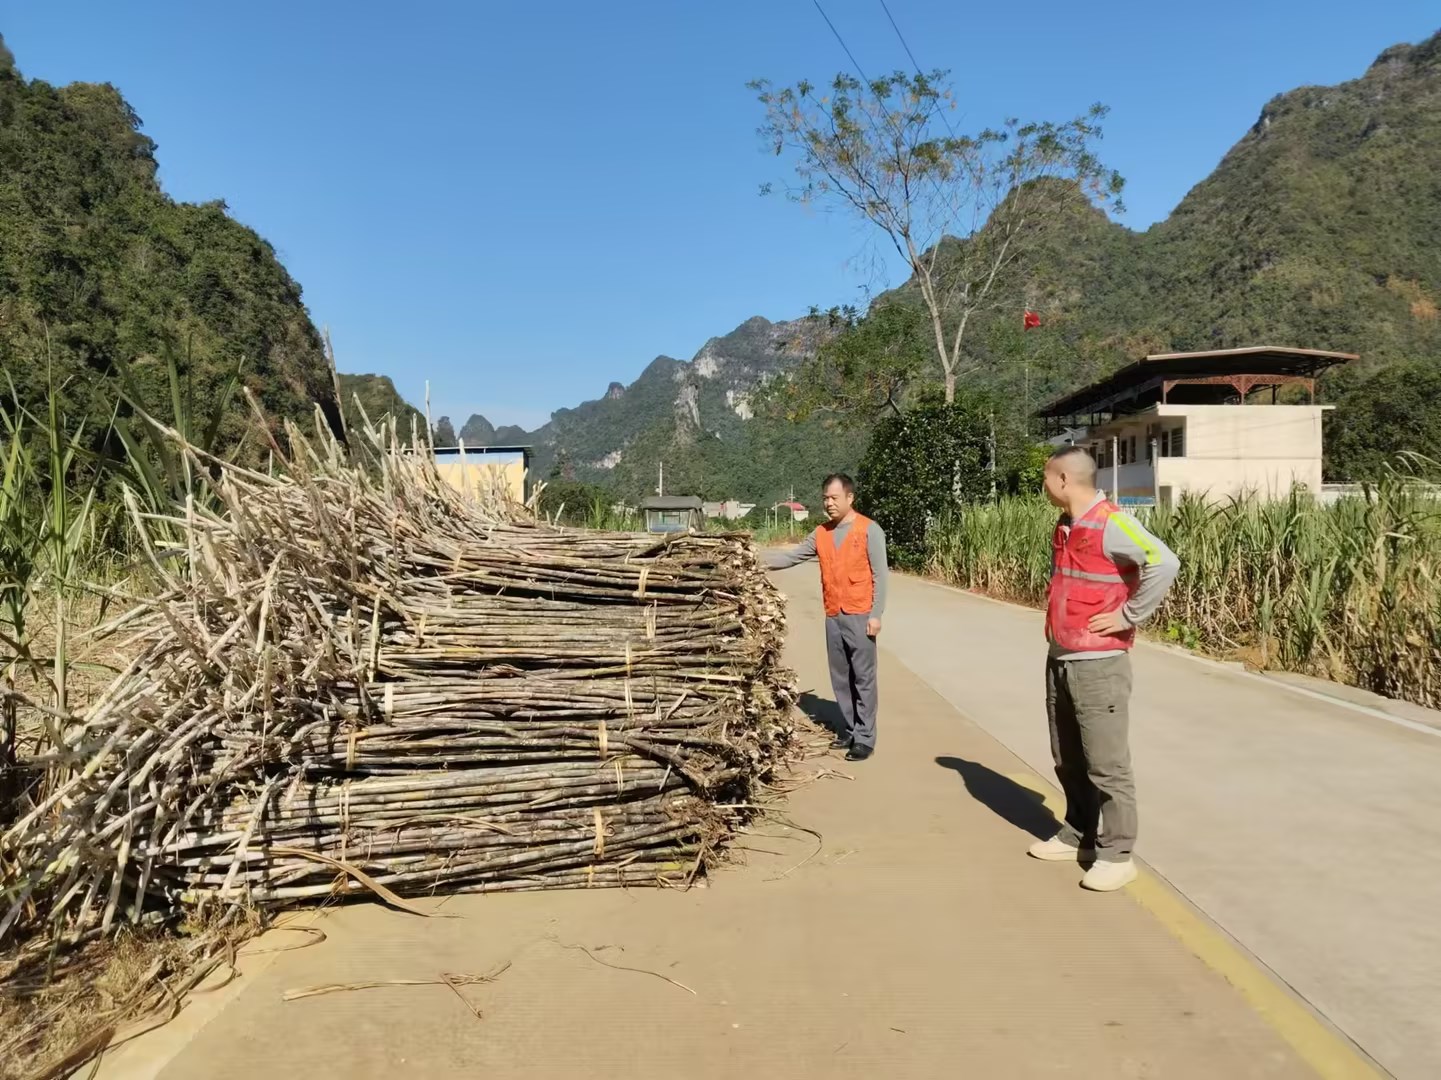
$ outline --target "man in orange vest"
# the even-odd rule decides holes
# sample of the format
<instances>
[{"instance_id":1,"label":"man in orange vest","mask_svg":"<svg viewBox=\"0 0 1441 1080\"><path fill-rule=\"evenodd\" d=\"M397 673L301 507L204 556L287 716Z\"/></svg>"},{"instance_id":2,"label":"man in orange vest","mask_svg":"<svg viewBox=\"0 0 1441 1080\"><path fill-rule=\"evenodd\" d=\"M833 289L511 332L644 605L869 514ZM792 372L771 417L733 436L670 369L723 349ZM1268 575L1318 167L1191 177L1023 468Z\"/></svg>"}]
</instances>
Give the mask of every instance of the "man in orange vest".
<instances>
[{"instance_id":1,"label":"man in orange vest","mask_svg":"<svg viewBox=\"0 0 1441 1080\"><path fill-rule=\"evenodd\" d=\"M1055 837L1033 844L1028 853L1044 861L1091 862L1081 884L1092 891L1116 891L1136 878L1131 856L1137 833L1137 809L1128 740L1128 708L1132 682L1129 654L1137 626L1155 613L1180 568L1176 556L1158 539L1096 489L1096 463L1082 447L1066 447L1054 452L1044 472L1044 489L1051 502L1063 510L1052 539L1053 567L1045 622L1049 651L1046 669L1046 701L1055 769L1066 799L1066 819Z\"/></svg>"},{"instance_id":2,"label":"man in orange vest","mask_svg":"<svg viewBox=\"0 0 1441 1080\"><path fill-rule=\"evenodd\" d=\"M831 682L840 713L840 728L831 748L848 750L847 761L863 761L873 754L876 741L877 681L877 640L885 604L888 571L884 533L879 525L854 510L854 482L846 474L832 474L823 481L823 506L828 520L793 550L766 553L766 564L773 569L783 569L811 559L819 560L826 621L826 636Z\"/></svg>"}]
</instances>

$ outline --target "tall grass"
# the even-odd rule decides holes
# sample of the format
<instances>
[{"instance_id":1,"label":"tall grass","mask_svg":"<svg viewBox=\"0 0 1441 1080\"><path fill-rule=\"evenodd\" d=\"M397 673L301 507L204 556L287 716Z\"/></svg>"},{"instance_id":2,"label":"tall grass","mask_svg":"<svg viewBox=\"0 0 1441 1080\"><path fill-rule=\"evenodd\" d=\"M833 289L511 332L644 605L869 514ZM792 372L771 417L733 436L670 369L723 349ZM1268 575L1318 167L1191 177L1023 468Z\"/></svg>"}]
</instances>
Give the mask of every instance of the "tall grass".
<instances>
[{"instance_id":1,"label":"tall grass","mask_svg":"<svg viewBox=\"0 0 1441 1080\"><path fill-rule=\"evenodd\" d=\"M105 591L95 583L125 575L134 553L130 523L119 496L123 489L143 513L210 499L210 476L188 455L178 452L166 429L171 427L190 445L209 452L218 443L222 419L240 379L238 365L208 417L199 417L193 393L172 353L168 358L169 409L156 409L156 420L126 372L123 391L110 415L74 419L61 413L62 387L50 386L45 408L27 408L11 385L8 396L0 399L0 819L25 787L17 773L22 741L30 740L38 753L62 739L64 723L72 710L72 675L88 667L75 656L75 641L105 614ZM121 447L120 457L110 458L92 449L113 442ZM130 418L119 417L121 405L129 406Z\"/></svg>"},{"instance_id":2,"label":"tall grass","mask_svg":"<svg viewBox=\"0 0 1441 1080\"><path fill-rule=\"evenodd\" d=\"M55 725L68 711L72 612L80 572L96 550L95 511L98 472L83 461L86 424L82 421L72 428L59 412L57 388L51 386L46 414L37 417L22 408L12 388L10 401L0 408L0 563L0 747L0 798L13 798L17 781L12 773L18 757L20 711L14 693L22 677L43 686L51 711L40 714L41 723L52 742L60 733ZM37 628L44 607L47 655L39 653Z\"/></svg>"},{"instance_id":3,"label":"tall grass","mask_svg":"<svg viewBox=\"0 0 1441 1080\"><path fill-rule=\"evenodd\" d=\"M1352 498L1325 507L1300 492L1282 501L1239 499L1215 506L1189 499L1172 508L1138 514L1182 561L1178 579L1152 624L1152 630L1186 646L1245 659L1259 666L1321 675L1393 697L1441 708L1441 498L1398 474ZM1056 511L1042 499L1004 499L938 523L928 538L927 571L959 586L1035 606L1044 605Z\"/></svg>"}]
</instances>

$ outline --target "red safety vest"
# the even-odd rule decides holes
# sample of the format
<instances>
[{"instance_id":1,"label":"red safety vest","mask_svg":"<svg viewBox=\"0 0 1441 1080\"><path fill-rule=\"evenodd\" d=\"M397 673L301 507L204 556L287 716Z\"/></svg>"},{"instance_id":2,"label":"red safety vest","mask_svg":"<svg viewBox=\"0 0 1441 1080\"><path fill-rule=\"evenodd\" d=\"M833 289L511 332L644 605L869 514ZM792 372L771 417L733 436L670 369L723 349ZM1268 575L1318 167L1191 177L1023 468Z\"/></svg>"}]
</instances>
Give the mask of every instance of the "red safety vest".
<instances>
[{"instance_id":1,"label":"red safety vest","mask_svg":"<svg viewBox=\"0 0 1441 1080\"><path fill-rule=\"evenodd\" d=\"M814 535L820 567L824 608L827 615L852 614L867 614L873 609L874 585L866 537L871 520L856 513L842 543L837 547L834 537L835 526L829 524L819 527Z\"/></svg>"},{"instance_id":2,"label":"red safety vest","mask_svg":"<svg viewBox=\"0 0 1441 1080\"><path fill-rule=\"evenodd\" d=\"M1122 651L1132 648L1135 635L1134 627L1118 635L1096 635L1087 628L1093 615L1117 610L1129 600L1139 582L1139 571L1133 567L1122 568L1103 553L1103 538L1107 520L1120 509L1104 498L1068 529L1059 522L1053 536L1053 572L1048 595L1046 630L1048 639L1067 651L1083 652Z\"/></svg>"}]
</instances>

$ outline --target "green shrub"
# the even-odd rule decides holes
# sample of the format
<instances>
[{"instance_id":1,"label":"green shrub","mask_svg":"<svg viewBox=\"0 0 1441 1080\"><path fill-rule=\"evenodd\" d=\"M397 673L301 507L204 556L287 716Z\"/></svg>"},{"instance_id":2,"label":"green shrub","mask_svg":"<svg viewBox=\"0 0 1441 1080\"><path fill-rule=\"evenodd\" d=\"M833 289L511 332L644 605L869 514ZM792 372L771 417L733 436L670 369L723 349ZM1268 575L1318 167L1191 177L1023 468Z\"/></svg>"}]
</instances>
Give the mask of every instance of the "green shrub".
<instances>
[{"instance_id":1,"label":"green shrub","mask_svg":"<svg viewBox=\"0 0 1441 1080\"><path fill-rule=\"evenodd\" d=\"M927 533L934 521L958 511L963 505L989 496L992 489L989 446L990 416L985 401L979 398L949 405L938 403L919 406L899 416L886 418L877 424L859 470L858 504L863 513L879 522L886 531L890 558L898 566L918 568L925 562Z\"/></svg>"}]
</instances>

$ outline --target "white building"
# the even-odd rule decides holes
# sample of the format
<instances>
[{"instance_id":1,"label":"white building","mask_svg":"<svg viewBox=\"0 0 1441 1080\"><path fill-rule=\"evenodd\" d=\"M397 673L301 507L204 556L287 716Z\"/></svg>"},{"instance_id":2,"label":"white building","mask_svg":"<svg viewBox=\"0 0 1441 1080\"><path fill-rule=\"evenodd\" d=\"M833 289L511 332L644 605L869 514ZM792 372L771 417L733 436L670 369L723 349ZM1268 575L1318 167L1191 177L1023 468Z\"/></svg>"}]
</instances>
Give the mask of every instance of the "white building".
<instances>
[{"instance_id":1,"label":"white building","mask_svg":"<svg viewBox=\"0 0 1441 1080\"><path fill-rule=\"evenodd\" d=\"M1057 425L1071 425L1068 441L1087 447L1101 466L1100 485L1123 503L1169 505L1188 492L1213 500L1248 494L1267 498L1284 497L1299 485L1318 495L1322 489L1322 418L1330 406L1314 404L1315 376L1326 368L1356 359L1354 354L1261 346L1208 352L1156 354L1130 364L1108 378L1058 400L1037 413ZM1280 403L1283 389L1290 400L1299 391L1305 403Z\"/></svg>"},{"instance_id":2,"label":"white building","mask_svg":"<svg viewBox=\"0 0 1441 1080\"><path fill-rule=\"evenodd\" d=\"M706 518L734 521L743 518L753 510L756 504L752 503L745 503L733 499L724 501L704 502L703 508Z\"/></svg>"}]
</instances>

